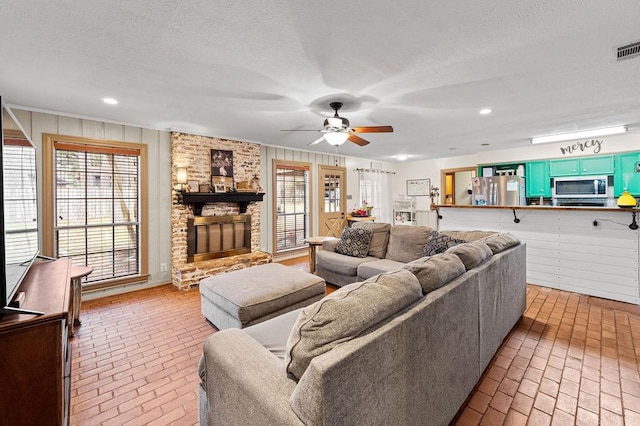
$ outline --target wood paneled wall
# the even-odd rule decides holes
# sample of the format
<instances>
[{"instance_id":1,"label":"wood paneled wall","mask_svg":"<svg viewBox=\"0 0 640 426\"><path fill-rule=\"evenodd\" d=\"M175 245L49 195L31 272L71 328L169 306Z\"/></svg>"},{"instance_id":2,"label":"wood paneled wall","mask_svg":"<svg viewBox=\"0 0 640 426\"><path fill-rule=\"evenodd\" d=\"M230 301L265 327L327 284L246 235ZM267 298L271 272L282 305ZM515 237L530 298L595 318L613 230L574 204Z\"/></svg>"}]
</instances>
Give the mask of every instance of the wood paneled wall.
<instances>
[{"instance_id":1,"label":"wood paneled wall","mask_svg":"<svg viewBox=\"0 0 640 426\"><path fill-rule=\"evenodd\" d=\"M11 108L19 122L38 149L38 196L42 201L42 133L49 133L117 141L140 143L148 145L148 174L149 178L148 193L141 195L148 200L148 254L150 279L145 285L131 287L139 288L167 283L171 282L170 271L160 272L160 263L171 264L171 235L170 214L171 208L170 133L161 131L105 122ZM39 217L53 212L42 212L42 202L39 206ZM42 245L42 227L39 231L40 244Z\"/></svg>"},{"instance_id":2,"label":"wood paneled wall","mask_svg":"<svg viewBox=\"0 0 640 426\"><path fill-rule=\"evenodd\" d=\"M311 179L312 183L311 188L312 206L317 212L318 204L317 181L318 165L329 165L345 167L346 162L345 157L305 151L293 150L268 146L261 146L261 184L265 191L264 201L261 205L261 250L267 252L272 252L274 246L272 225L274 220L274 215L275 209L273 205L273 159L292 161L307 162L312 164L311 169ZM317 234L317 214L313 214L313 221L310 234L312 236ZM344 189L346 192L346 184Z\"/></svg>"},{"instance_id":3,"label":"wood paneled wall","mask_svg":"<svg viewBox=\"0 0 640 426\"><path fill-rule=\"evenodd\" d=\"M473 209L440 208L443 219L439 221L439 230L492 230L511 233L527 244L527 283L632 303L640 305L639 266L640 243L638 230L631 230L628 226L632 220L631 213L623 210L605 211L553 210L515 209L520 222L515 224L512 210L483 208ZM598 223L597 227L593 225L595 219Z\"/></svg>"}]
</instances>

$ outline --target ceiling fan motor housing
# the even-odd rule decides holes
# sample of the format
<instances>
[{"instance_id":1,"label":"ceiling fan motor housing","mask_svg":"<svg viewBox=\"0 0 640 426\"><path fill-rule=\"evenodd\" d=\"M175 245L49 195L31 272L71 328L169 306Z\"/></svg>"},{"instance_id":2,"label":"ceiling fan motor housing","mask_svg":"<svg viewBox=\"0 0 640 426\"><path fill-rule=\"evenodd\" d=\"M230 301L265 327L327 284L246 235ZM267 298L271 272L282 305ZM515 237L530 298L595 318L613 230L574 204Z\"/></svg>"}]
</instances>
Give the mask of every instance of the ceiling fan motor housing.
<instances>
[{"instance_id":1,"label":"ceiling fan motor housing","mask_svg":"<svg viewBox=\"0 0 640 426\"><path fill-rule=\"evenodd\" d=\"M333 117L329 117L324 120L324 126L325 130L336 131L344 130L348 129L350 124L349 120L343 117L335 116Z\"/></svg>"}]
</instances>

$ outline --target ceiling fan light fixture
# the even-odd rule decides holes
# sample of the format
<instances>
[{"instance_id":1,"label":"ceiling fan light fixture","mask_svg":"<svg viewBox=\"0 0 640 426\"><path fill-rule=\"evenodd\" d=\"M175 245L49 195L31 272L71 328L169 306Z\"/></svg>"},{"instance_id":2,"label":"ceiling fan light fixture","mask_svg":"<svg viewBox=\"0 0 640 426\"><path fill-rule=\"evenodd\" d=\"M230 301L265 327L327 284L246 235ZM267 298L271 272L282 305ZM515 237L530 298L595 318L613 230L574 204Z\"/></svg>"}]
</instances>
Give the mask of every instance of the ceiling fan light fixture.
<instances>
[{"instance_id":1,"label":"ceiling fan light fixture","mask_svg":"<svg viewBox=\"0 0 640 426\"><path fill-rule=\"evenodd\" d=\"M539 136L531 138L531 144L557 142L571 140L586 138L603 136L619 134L627 132L628 128L627 126L614 126L612 127L604 128L580 131L576 132L543 136Z\"/></svg>"},{"instance_id":2,"label":"ceiling fan light fixture","mask_svg":"<svg viewBox=\"0 0 640 426\"><path fill-rule=\"evenodd\" d=\"M324 137L329 144L333 146L339 146L343 144L348 139L349 135L348 133L344 132L329 132L324 135Z\"/></svg>"},{"instance_id":3,"label":"ceiling fan light fixture","mask_svg":"<svg viewBox=\"0 0 640 426\"><path fill-rule=\"evenodd\" d=\"M325 121L325 127L327 126L338 129L348 127L348 122L349 121L344 118L340 117L328 117Z\"/></svg>"}]
</instances>

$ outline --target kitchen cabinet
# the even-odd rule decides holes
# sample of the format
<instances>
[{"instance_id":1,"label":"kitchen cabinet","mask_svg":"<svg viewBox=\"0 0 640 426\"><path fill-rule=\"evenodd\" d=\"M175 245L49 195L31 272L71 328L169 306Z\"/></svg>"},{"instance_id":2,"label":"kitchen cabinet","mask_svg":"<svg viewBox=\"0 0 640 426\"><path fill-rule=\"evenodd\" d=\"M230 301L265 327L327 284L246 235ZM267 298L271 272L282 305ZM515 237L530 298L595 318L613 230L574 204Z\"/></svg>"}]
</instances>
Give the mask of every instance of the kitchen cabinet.
<instances>
[{"instance_id":1,"label":"kitchen cabinet","mask_svg":"<svg viewBox=\"0 0 640 426\"><path fill-rule=\"evenodd\" d=\"M615 157L612 155L608 155L606 156L587 157L581 159L581 175L611 175L614 173Z\"/></svg>"},{"instance_id":2,"label":"kitchen cabinet","mask_svg":"<svg viewBox=\"0 0 640 426\"><path fill-rule=\"evenodd\" d=\"M600 156L577 158L553 160L549 160L549 165L550 177L571 176L594 175L612 175L614 172L614 163L615 159L613 155Z\"/></svg>"},{"instance_id":3,"label":"kitchen cabinet","mask_svg":"<svg viewBox=\"0 0 640 426\"><path fill-rule=\"evenodd\" d=\"M485 177L503 175L516 175L521 176L524 172L525 163L500 163L502 164L482 165L478 166L478 177Z\"/></svg>"},{"instance_id":4,"label":"kitchen cabinet","mask_svg":"<svg viewBox=\"0 0 640 426\"><path fill-rule=\"evenodd\" d=\"M614 196L617 197L621 195L625 188L634 196L640 196L640 152L636 152L616 155L616 165L617 165L614 176Z\"/></svg>"},{"instance_id":5,"label":"kitchen cabinet","mask_svg":"<svg viewBox=\"0 0 640 426\"><path fill-rule=\"evenodd\" d=\"M525 184L526 190L526 197L530 198L543 196L544 197L551 197L551 188L550 177L549 160L544 160L542 161L528 162L526 165Z\"/></svg>"}]
</instances>

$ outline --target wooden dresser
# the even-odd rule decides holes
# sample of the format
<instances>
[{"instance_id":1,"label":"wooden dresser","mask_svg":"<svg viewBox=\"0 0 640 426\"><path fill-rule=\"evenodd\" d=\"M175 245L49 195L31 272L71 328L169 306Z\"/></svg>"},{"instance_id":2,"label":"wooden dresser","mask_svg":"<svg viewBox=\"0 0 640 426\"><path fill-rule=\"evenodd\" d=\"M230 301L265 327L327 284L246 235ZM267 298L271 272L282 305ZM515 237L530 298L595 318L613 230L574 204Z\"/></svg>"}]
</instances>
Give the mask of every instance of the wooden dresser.
<instances>
[{"instance_id":1,"label":"wooden dresser","mask_svg":"<svg viewBox=\"0 0 640 426\"><path fill-rule=\"evenodd\" d=\"M69 339L69 319L72 297L70 282L70 262L67 258L53 261L45 261L33 264L18 291L26 292L21 308L44 312L44 315L5 315L0 318L0 425L67 425L69 421L71 350Z\"/></svg>"}]
</instances>

